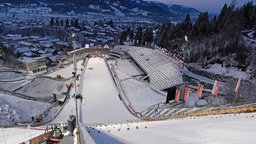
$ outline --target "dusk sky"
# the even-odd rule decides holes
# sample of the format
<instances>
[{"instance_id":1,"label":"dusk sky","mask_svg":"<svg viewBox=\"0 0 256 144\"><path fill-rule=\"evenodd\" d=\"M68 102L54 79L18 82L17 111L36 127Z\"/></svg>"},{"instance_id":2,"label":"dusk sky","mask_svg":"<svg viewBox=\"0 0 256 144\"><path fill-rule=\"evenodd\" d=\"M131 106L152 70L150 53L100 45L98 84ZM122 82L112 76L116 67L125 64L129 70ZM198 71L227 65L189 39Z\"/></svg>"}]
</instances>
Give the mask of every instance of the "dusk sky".
<instances>
[{"instance_id":1,"label":"dusk sky","mask_svg":"<svg viewBox=\"0 0 256 144\"><path fill-rule=\"evenodd\" d=\"M187 6L195 8L203 12L206 11L210 12L211 13L219 13L225 3L230 4L232 0L151 0L153 1L157 1L169 4L178 4ZM256 0L237 0L238 7L239 6L240 6L247 2L253 1L254 4L256 4Z\"/></svg>"}]
</instances>

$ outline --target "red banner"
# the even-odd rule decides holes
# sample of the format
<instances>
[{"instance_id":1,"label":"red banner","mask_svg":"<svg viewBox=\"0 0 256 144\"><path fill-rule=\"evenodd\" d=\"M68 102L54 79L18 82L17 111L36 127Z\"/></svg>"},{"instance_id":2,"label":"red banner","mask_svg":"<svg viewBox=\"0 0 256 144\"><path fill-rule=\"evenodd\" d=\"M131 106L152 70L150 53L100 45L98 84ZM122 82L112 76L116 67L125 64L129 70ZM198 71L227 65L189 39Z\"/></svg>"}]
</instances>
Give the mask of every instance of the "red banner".
<instances>
[{"instance_id":1,"label":"red banner","mask_svg":"<svg viewBox=\"0 0 256 144\"><path fill-rule=\"evenodd\" d=\"M175 56L175 60L178 61L179 60L178 56Z\"/></svg>"},{"instance_id":2,"label":"red banner","mask_svg":"<svg viewBox=\"0 0 256 144\"><path fill-rule=\"evenodd\" d=\"M177 102L179 102L180 90L176 90L175 98L175 102L179 103Z\"/></svg>"},{"instance_id":3,"label":"red banner","mask_svg":"<svg viewBox=\"0 0 256 144\"><path fill-rule=\"evenodd\" d=\"M236 86L235 91L237 94L239 92L240 84L241 84L242 76L240 76Z\"/></svg>"},{"instance_id":4,"label":"red banner","mask_svg":"<svg viewBox=\"0 0 256 144\"><path fill-rule=\"evenodd\" d=\"M212 90L212 94L215 96L219 95L218 94L219 89L220 85L220 82L219 81L215 81L214 86Z\"/></svg>"},{"instance_id":5,"label":"red banner","mask_svg":"<svg viewBox=\"0 0 256 144\"><path fill-rule=\"evenodd\" d=\"M185 90L184 101L187 102L189 98L189 96L190 88L185 88Z\"/></svg>"},{"instance_id":6,"label":"red banner","mask_svg":"<svg viewBox=\"0 0 256 144\"><path fill-rule=\"evenodd\" d=\"M203 86L202 84L198 84L197 95L199 98L202 96Z\"/></svg>"}]
</instances>

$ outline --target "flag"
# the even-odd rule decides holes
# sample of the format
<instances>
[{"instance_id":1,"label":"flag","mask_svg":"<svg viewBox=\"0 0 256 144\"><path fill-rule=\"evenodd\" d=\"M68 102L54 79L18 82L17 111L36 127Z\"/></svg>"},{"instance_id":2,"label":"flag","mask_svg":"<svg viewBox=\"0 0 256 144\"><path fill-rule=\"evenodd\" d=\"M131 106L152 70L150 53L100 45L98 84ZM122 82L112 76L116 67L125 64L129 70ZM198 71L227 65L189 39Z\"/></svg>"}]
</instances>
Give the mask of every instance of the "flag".
<instances>
[{"instance_id":1,"label":"flag","mask_svg":"<svg viewBox=\"0 0 256 144\"><path fill-rule=\"evenodd\" d=\"M203 85L202 84L198 84L197 95L199 98L202 96Z\"/></svg>"},{"instance_id":2,"label":"flag","mask_svg":"<svg viewBox=\"0 0 256 144\"><path fill-rule=\"evenodd\" d=\"M178 56L176 56L175 59L177 62L179 60Z\"/></svg>"},{"instance_id":3,"label":"flag","mask_svg":"<svg viewBox=\"0 0 256 144\"><path fill-rule=\"evenodd\" d=\"M187 102L189 97L190 88L185 88L185 90L184 101Z\"/></svg>"},{"instance_id":4,"label":"flag","mask_svg":"<svg viewBox=\"0 0 256 144\"><path fill-rule=\"evenodd\" d=\"M235 89L235 93L238 93L240 85L241 84L242 76L240 76Z\"/></svg>"},{"instance_id":5,"label":"flag","mask_svg":"<svg viewBox=\"0 0 256 144\"><path fill-rule=\"evenodd\" d=\"M40 121L40 126L44 125L44 119L43 117Z\"/></svg>"},{"instance_id":6,"label":"flag","mask_svg":"<svg viewBox=\"0 0 256 144\"><path fill-rule=\"evenodd\" d=\"M214 84L214 86L212 90L212 94L215 96L219 95L218 94L219 89L220 85L220 82L216 80Z\"/></svg>"},{"instance_id":7,"label":"flag","mask_svg":"<svg viewBox=\"0 0 256 144\"><path fill-rule=\"evenodd\" d=\"M175 102L179 103L177 102L179 102L180 90L176 90L175 98Z\"/></svg>"}]
</instances>

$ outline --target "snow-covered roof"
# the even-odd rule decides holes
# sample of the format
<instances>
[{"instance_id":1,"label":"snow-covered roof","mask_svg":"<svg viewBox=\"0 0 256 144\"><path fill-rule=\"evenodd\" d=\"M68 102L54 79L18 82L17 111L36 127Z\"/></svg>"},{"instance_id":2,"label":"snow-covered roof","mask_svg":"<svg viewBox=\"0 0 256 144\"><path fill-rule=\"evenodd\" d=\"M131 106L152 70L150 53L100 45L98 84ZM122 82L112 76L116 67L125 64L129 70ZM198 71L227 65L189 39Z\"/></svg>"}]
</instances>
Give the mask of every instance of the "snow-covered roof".
<instances>
[{"instance_id":1,"label":"snow-covered roof","mask_svg":"<svg viewBox=\"0 0 256 144\"><path fill-rule=\"evenodd\" d=\"M48 58L53 62L56 62L57 60L56 56L52 56Z\"/></svg>"},{"instance_id":2,"label":"snow-covered roof","mask_svg":"<svg viewBox=\"0 0 256 144\"><path fill-rule=\"evenodd\" d=\"M48 57L52 56L52 53L45 53L40 55L42 56L40 57Z\"/></svg>"},{"instance_id":3,"label":"snow-covered roof","mask_svg":"<svg viewBox=\"0 0 256 144\"><path fill-rule=\"evenodd\" d=\"M68 46L68 42L58 41L60 42L56 42L56 44L66 46Z\"/></svg>"},{"instance_id":4,"label":"snow-covered roof","mask_svg":"<svg viewBox=\"0 0 256 144\"><path fill-rule=\"evenodd\" d=\"M49 41L41 41L40 44L42 46L48 48L54 45Z\"/></svg>"},{"instance_id":5,"label":"snow-covered roof","mask_svg":"<svg viewBox=\"0 0 256 144\"><path fill-rule=\"evenodd\" d=\"M31 50L27 47L20 47L22 48L17 48L16 51L17 52L23 53Z\"/></svg>"},{"instance_id":6,"label":"snow-covered roof","mask_svg":"<svg viewBox=\"0 0 256 144\"><path fill-rule=\"evenodd\" d=\"M45 52L52 53L56 50L50 48L46 48L45 51Z\"/></svg>"},{"instance_id":7,"label":"snow-covered roof","mask_svg":"<svg viewBox=\"0 0 256 144\"><path fill-rule=\"evenodd\" d=\"M116 65L117 65L119 70L128 76L134 76L141 75L145 74L145 73L141 71L138 67L133 61L129 59L124 59L126 60L120 60L116 61Z\"/></svg>"},{"instance_id":8,"label":"snow-covered roof","mask_svg":"<svg viewBox=\"0 0 256 144\"><path fill-rule=\"evenodd\" d=\"M36 61L43 58L44 57L32 57L34 58L30 57L20 57L20 58L16 60L27 63L35 62Z\"/></svg>"},{"instance_id":9,"label":"snow-covered roof","mask_svg":"<svg viewBox=\"0 0 256 144\"><path fill-rule=\"evenodd\" d=\"M20 45L31 46L33 44L25 41L20 41L19 43Z\"/></svg>"},{"instance_id":10,"label":"snow-covered roof","mask_svg":"<svg viewBox=\"0 0 256 144\"><path fill-rule=\"evenodd\" d=\"M33 55L33 53L29 51L23 53L24 56L28 56L29 57Z\"/></svg>"},{"instance_id":11,"label":"snow-covered roof","mask_svg":"<svg viewBox=\"0 0 256 144\"><path fill-rule=\"evenodd\" d=\"M118 52L120 53L125 52L132 57L132 58L138 65L149 77L151 86L157 90L161 90L175 86L183 83L182 75L176 63L171 59L162 53L156 50L151 49L142 47L126 46L122 46L118 45L120 46L115 46L112 51Z\"/></svg>"}]
</instances>

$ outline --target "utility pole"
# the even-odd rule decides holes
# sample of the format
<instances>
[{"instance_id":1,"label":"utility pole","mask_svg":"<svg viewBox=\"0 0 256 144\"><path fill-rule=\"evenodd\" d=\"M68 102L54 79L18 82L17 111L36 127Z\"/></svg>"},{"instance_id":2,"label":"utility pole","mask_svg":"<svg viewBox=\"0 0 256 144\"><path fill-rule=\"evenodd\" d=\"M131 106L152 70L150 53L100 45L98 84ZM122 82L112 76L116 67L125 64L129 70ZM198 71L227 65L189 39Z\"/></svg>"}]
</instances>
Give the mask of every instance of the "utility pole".
<instances>
[{"instance_id":1,"label":"utility pole","mask_svg":"<svg viewBox=\"0 0 256 144\"><path fill-rule=\"evenodd\" d=\"M75 45L75 40L73 40L73 45L74 51L73 57L74 69L74 74L75 72L74 76L74 80L75 92L75 101L76 117L76 129L77 141L76 139L77 144L81 144L80 139L80 131L78 119L78 104L77 95L78 97L77 92L77 86L76 82L77 76L77 68L76 55L75 48L76 50ZM75 35L73 32L72 37L74 39L76 35Z\"/></svg>"}]
</instances>

